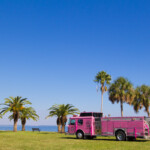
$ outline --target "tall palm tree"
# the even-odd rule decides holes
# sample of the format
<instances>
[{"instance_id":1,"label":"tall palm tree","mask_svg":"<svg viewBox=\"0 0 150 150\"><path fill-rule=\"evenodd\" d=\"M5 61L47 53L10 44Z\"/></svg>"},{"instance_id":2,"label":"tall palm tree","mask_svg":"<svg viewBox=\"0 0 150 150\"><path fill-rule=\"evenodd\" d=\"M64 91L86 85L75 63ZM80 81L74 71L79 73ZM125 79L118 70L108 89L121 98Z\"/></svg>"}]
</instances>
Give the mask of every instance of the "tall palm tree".
<instances>
[{"instance_id":1,"label":"tall palm tree","mask_svg":"<svg viewBox=\"0 0 150 150\"><path fill-rule=\"evenodd\" d=\"M103 95L105 91L106 93L107 89L107 85L109 85L111 80L111 76L105 72L103 71L99 72L98 73L96 76L94 81L98 83L99 85L100 83L101 97L101 112L104 112L102 111L103 103Z\"/></svg>"},{"instance_id":2,"label":"tall palm tree","mask_svg":"<svg viewBox=\"0 0 150 150\"><path fill-rule=\"evenodd\" d=\"M59 105L60 110L61 114L61 120L62 128L61 132L64 133L65 131L65 127L67 120L67 115L70 115L79 114L79 110L72 105L70 104L65 104L67 105L63 104L61 105Z\"/></svg>"},{"instance_id":3,"label":"tall palm tree","mask_svg":"<svg viewBox=\"0 0 150 150\"><path fill-rule=\"evenodd\" d=\"M125 102L131 105L133 100L134 100L134 92L133 85L128 81L129 80L122 77L120 77L118 78L114 81L115 82L111 84L109 90L109 99L112 103L116 102L119 103L120 101L121 111L121 115L123 118L123 103Z\"/></svg>"},{"instance_id":4,"label":"tall palm tree","mask_svg":"<svg viewBox=\"0 0 150 150\"><path fill-rule=\"evenodd\" d=\"M1 110L0 114L4 115L8 112L11 112L13 116L14 123L14 127L13 131L16 132L17 130L17 123L19 118L19 114L20 112L24 107L24 105L29 104L30 104L32 103L28 101L27 98L23 98L19 96L15 97L13 97L5 98L5 103L1 105L4 105L5 107L1 109Z\"/></svg>"},{"instance_id":5,"label":"tall palm tree","mask_svg":"<svg viewBox=\"0 0 150 150\"><path fill-rule=\"evenodd\" d=\"M48 109L49 111L49 115L45 118L47 118L55 116L57 117L57 121L56 121L58 129L58 132L61 132L61 117L60 106L56 104L57 105L54 105Z\"/></svg>"},{"instance_id":6,"label":"tall palm tree","mask_svg":"<svg viewBox=\"0 0 150 150\"><path fill-rule=\"evenodd\" d=\"M147 112L147 113L150 118L149 105L150 107L150 87L145 85L141 85L143 86L138 86L135 90L135 97L133 103L132 102L135 111L137 112L144 107L146 112Z\"/></svg>"}]
</instances>

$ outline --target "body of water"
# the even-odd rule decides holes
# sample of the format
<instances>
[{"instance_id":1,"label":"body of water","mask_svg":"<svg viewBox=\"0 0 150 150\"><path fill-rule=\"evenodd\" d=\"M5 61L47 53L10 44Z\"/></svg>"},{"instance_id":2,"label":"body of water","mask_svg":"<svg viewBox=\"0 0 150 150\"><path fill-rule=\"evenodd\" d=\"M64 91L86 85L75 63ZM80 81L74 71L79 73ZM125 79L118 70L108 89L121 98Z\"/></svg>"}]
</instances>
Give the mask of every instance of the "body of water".
<instances>
[{"instance_id":1,"label":"body of water","mask_svg":"<svg viewBox=\"0 0 150 150\"><path fill-rule=\"evenodd\" d=\"M28 126L28 125L25 127L26 131L32 131L32 128L38 128L42 131L57 132L57 126L41 126L43 125L39 126ZM11 125L0 125L0 130L8 131L12 131L13 130L13 126ZM22 130L22 126L20 125L18 125L17 130L19 131L20 130L21 131ZM67 126L65 130L66 131L68 131Z\"/></svg>"}]
</instances>

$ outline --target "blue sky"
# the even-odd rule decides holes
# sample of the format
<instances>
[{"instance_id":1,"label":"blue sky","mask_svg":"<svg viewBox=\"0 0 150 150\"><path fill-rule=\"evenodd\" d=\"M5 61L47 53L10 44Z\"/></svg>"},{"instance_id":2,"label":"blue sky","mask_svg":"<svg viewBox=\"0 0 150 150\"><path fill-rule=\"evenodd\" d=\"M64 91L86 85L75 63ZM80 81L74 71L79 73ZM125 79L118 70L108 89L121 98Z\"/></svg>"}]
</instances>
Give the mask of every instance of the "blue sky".
<instances>
[{"instance_id":1,"label":"blue sky","mask_svg":"<svg viewBox=\"0 0 150 150\"><path fill-rule=\"evenodd\" d=\"M96 85L93 81L96 73L103 70L111 75L113 80L120 76L127 77L135 86L143 84L150 85L150 63L149 59L150 51L150 0L139 0L93 0L28 0L24 1L16 0L1 0L0 3L0 87L0 98L1 104L8 96L18 96L27 97L32 103L32 105L40 116L40 120L37 122L30 121L26 124L41 125L51 125L55 124L55 118L45 120L45 116L48 115L48 108L54 104L70 103L82 111L100 111L100 93L96 93ZM111 104L108 98L108 94L105 92L103 109L105 115L120 116L120 104ZM142 109L139 114L135 114L132 107L124 104L124 116L143 115L147 115ZM0 120L0 125L5 124L13 124L13 122L10 123L6 116Z\"/></svg>"}]
</instances>

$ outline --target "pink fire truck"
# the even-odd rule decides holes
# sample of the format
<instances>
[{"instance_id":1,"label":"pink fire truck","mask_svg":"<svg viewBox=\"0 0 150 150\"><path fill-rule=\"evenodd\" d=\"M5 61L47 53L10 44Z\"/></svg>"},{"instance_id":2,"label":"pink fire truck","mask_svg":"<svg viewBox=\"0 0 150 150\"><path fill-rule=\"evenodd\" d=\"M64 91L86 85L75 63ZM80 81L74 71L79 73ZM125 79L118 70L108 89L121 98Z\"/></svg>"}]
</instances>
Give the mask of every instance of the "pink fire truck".
<instances>
[{"instance_id":1,"label":"pink fire truck","mask_svg":"<svg viewBox=\"0 0 150 150\"><path fill-rule=\"evenodd\" d=\"M89 138L93 138L97 136L115 136L118 141L132 140L137 138L141 138L150 139L150 129L149 131L150 123L150 118L142 117L102 117L102 113L90 112L84 112L79 115L81 116L74 116L70 118L68 128L68 134L75 134L78 139Z\"/></svg>"}]
</instances>

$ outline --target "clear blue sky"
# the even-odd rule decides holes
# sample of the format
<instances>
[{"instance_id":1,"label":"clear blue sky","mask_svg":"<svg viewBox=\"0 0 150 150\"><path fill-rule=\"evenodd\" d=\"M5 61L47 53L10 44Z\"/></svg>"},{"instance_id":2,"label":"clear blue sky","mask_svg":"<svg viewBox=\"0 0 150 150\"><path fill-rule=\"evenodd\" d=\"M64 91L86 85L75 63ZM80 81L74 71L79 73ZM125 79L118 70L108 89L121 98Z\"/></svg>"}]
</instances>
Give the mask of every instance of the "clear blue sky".
<instances>
[{"instance_id":1,"label":"clear blue sky","mask_svg":"<svg viewBox=\"0 0 150 150\"><path fill-rule=\"evenodd\" d=\"M37 123L32 121L27 122L27 124L46 125L50 125L55 124L55 118L45 120L45 116L48 115L48 108L54 104L71 103L82 111L100 111L100 93L96 93L96 85L93 81L96 73L103 70L111 75L113 80L120 76L127 77L135 86L143 84L150 85L150 9L150 0L143 0L71 0L0 0L0 98L1 104L8 96L19 96L26 97L34 104L32 105L40 116L40 119ZM108 94L105 92L103 109L105 115L120 116L120 104L112 104L108 99ZM132 106L124 105L124 116L135 115ZM0 120L0 124L10 124L6 116ZM138 115L146 115L143 109Z\"/></svg>"}]
</instances>

